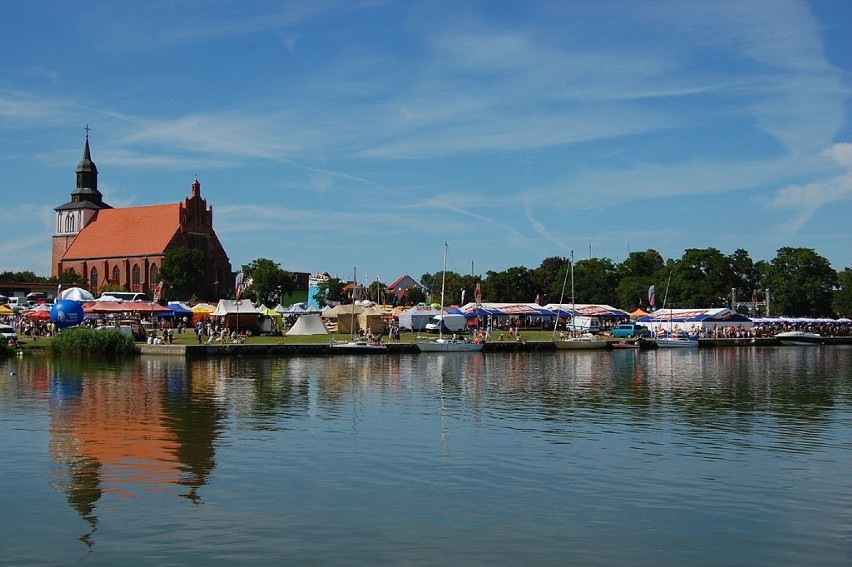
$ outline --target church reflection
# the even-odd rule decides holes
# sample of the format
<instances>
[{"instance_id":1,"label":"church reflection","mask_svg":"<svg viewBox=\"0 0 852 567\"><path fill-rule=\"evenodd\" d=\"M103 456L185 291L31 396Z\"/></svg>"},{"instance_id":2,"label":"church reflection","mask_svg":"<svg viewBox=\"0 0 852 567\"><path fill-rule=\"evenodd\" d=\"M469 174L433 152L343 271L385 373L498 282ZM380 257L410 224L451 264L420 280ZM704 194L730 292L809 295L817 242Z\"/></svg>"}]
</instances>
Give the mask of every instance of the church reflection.
<instances>
[{"instance_id":1,"label":"church reflection","mask_svg":"<svg viewBox=\"0 0 852 567\"><path fill-rule=\"evenodd\" d=\"M194 503L201 502L201 492L215 466L215 442L225 415L225 409L215 402L215 396L203 395L204 391L216 390L215 378L204 373L193 376L183 359L173 360L137 358L111 367L97 367L74 360L54 360L49 365L49 384L51 408L51 453L59 468L55 485L65 492L68 503L90 525L90 531L79 538L90 547L98 524L97 504L106 493L132 499L147 492L161 492L179 488L178 495Z\"/></svg>"}]
</instances>

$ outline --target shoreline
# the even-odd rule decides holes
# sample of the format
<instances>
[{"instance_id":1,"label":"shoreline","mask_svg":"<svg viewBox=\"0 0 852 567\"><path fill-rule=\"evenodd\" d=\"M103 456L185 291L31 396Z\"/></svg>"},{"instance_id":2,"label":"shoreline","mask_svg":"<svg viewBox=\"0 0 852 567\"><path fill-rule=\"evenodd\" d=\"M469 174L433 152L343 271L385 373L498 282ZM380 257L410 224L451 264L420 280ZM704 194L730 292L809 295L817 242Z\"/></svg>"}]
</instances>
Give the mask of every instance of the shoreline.
<instances>
[{"instance_id":1,"label":"shoreline","mask_svg":"<svg viewBox=\"0 0 852 567\"><path fill-rule=\"evenodd\" d=\"M310 344L249 344L155 345L141 344L137 346L137 352L142 355L157 356L182 356L186 358L197 358L231 356L260 356L267 355L290 356L312 356L332 354L328 344L324 343ZM709 338L699 339L699 348L730 348L783 346L774 336L763 338ZM521 352L557 352L556 348L551 341L542 341L510 342L489 342L484 345L482 353ZM387 343L387 354L416 354L420 352L414 343ZM823 346L844 345L852 345L852 337L825 337ZM650 349L657 348L651 345Z\"/></svg>"}]
</instances>

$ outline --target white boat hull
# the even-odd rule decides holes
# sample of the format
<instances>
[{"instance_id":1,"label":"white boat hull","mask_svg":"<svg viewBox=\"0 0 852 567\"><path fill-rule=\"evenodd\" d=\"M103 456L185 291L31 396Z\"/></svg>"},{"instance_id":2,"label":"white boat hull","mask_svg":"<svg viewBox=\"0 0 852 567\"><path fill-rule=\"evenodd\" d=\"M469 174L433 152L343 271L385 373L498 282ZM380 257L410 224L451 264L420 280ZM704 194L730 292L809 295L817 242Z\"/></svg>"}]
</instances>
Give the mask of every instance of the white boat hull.
<instances>
[{"instance_id":1,"label":"white boat hull","mask_svg":"<svg viewBox=\"0 0 852 567\"><path fill-rule=\"evenodd\" d=\"M608 344L607 342L599 339L577 338L569 338L552 341L557 350L594 350L607 348Z\"/></svg>"},{"instance_id":2,"label":"white boat hull","mask_svg":"<svg viewBox=\"0 0 852 567\"><path fill-rule=\"evenodd\" d=\"M682 338L656 338L657 348L697 348L699 344L697 340Z\"/></svg>"},{"instance_id":3,"label":"white boat hull","mask_svg":"<svg viewBox=\"0 0 852 567\"><path fill-rule=\"evenodd\" d=\"M416 345L420 352L479 352L483 350L484 344L466 341L447 339L438 339L431 341L416 342Z\"/></svg>"},{"instance_id":4,"label":"white boat hull","mask_svg":"<svg viewBox=\"0 0 852 567\"><path fill-rule=\"evenodd\" d=\"M387 346L383 344L378 344L365 341L350 341L346 342L342 341L336 341L331 343L330 348L333 352L355 354L379 354L387 352Z\"/></svg>"},{"instance_id":5,"label":"white boat hull","mask_svg":"<svg viewBox=\"0 0 852 567\"><path fill-rule=\"evenodd\" d=\"M782 345L793 346L807 346L823 344L823 339L821 335L815 333L803 331L790 331L776 334L775 336Z\"/></svg>"}]
</instances>

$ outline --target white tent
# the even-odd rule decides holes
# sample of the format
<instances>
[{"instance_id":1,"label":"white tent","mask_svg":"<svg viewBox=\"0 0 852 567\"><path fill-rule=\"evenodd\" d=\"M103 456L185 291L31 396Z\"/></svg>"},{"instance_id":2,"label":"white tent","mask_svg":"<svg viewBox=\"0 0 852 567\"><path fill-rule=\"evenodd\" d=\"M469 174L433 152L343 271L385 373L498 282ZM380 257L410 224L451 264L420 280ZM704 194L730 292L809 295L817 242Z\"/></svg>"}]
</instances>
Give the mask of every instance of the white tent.
<instances>
[{"instance_id":1,"label":"white tent","mask_svg":"<svg viewBox=\"0 0 852 567\"><path fill-rule=\"evenodd\" d=\"M429 305L418 305L410 308L399 314L398 320L400 328L415 331L419 331L424 330L426 326L434 316L439 315L441 311Z\"/></svg>"},{"instance_id":2,"label":"white tent","mask_svg":"<svg viewBox=\"0 0 852 567\"><path fill-rule=\"evenodd\" d=\"M93 294L86 290L78 287L73 287L61 291L60 299L78 301L92 301L96 299Z\"/></svg>"},{"instance_id":3,"label":"white tent","mask_svg":"<svg viewBox=\"0 0 852 567\"><path fill-rule=\"evenodd\" d=\"M307 314L300 316L294 324L285 334L289 336L298 335L324 335L328 334L328 331L322 322L320 315L317 313L312 314Z\"/></svg>"}]
</instances>

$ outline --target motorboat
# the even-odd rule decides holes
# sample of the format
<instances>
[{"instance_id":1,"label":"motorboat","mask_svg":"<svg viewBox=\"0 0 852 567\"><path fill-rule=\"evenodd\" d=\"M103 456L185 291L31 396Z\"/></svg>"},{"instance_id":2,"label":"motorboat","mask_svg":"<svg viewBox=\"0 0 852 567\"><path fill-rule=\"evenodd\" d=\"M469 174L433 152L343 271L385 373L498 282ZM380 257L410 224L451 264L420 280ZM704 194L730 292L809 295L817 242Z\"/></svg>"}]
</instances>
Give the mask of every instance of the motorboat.
<instances>
[{"instance_id":1,"label":"motorboat","mask_svg":"<svg viewBox=\"0 0 852 567\"><path fill-rule=\"evenodd\" d=\"M378 341L372 340L365 338L356 338L348 341L333 340L330 346L331 352L357 354L379 354L387 352L387 345Z\"/></svg>"},{"instance_id":2,"label":"motorboat","mask_svg":"<svg viewBox=\"0 0 852 567\"><path fill-rule=\"evenodd\" d=\"M610 343L610 347L613 349L640 349L641 346L638 340L631 340L621 339L623 340L615 341Z\"/></svg>"},{"instance_id":3,"label":"motorboat","mask_svg":"<svg viewBox=\"0 0 852 567\"><path fill-rule=\"evenodd\" d=\"M824 343L823 337L819 334L807 331L795 330L776 334L775 337L782 345L796 346L807 345L819 345Z\"/></svg>"}]
</instances>

